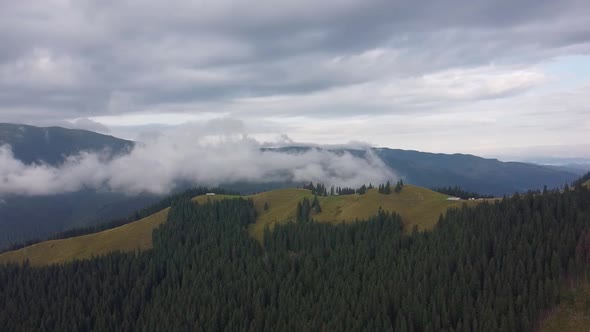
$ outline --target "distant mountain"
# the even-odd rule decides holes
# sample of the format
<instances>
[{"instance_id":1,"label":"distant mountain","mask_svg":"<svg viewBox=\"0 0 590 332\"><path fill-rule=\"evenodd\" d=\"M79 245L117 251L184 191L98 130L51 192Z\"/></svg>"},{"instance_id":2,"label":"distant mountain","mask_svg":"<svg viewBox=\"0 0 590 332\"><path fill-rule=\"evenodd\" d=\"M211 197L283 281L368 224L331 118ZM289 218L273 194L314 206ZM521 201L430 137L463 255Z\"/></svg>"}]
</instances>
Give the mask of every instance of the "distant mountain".
<instances>
[{"instance_id":1,"label":"distant mountain","mask_svg":"<svg viewBox=\"0 0 590 332\"><path fill-rule=\"evenodd\" d=\"M572 173L579 175L583 175L590 171L590 164L565 164L561 165L542 165L553 169L560 170Z\"/></svg>"},{"instance_id":2,"label":"distant mountain","mask_svg":"<svg viewBox=\"0 0 590 332\"><path fill-rule=\"evenodd\" d=\"M9 144L16 158L27 164L38 162L44 162L51 165L57 165L63 162L67 156L76 154L82 151L97 152L102 151L106 151L112 155L116 155L128 152L134 146L134 142L121 139L84 130L70 129L58 127L50 127L44 128L26 125L0 123L0 145Z\"/></svg>"},{"instance_id":3,"label":"distant mountain","mask_svg":"<svg viewBox=\"0 0 590 332\"><path fill-rule=\"evenodd\" d=\"M458 185L465 190L486 194L499 195L507 195L517 192L539 189L546 185L550 188L562 186L566 183L570 183L578 178L579 174L565 170L551 167L527 163L513 162L502 162L496 159L487 159L471 155L461 154L440 154L384 148L373 149L388 166L395 170L408 183L433 188Z\"/></svg>"},{"instance_id":4,"label":"distant mountain","mask_svg":"<svg viewBox=\"0 0 590 332\"><path fill-rule=\"evenodd\" d=\"M496 159L487 159L472 155L462 154L445 154L386 148L373 148L372 150L393 170L408 183L429 188L437 188L449 186L458 186L465 190L485 194L501 196L531 190L541 189L546 185L550 188L562 186L566 183L570 183L578 178L580 173L557 167L517 162L503 162ZM302 153L315 147L305 146L288 146L279 148L271 148L265 149L288 153ZM359 157L363 157L367 153L363 150L351 149L328 149L337 153L348 152Z\"/></svg>"},{"instance_id":5,"label":"distant mountain","mask_svg":"<svg viewBox=\"0 0 590 332\"><path fill-rule=\"evenodd\" d=\"M126 216L158 200L160 196L150 195L129 196L118 193L85 190L80 192L32 197L11 195L0 198L0 248L12 243L30 240L36 238L44 238L54 233L75 227L87 226ZM43 128L26 125L0 123L0 145L9 144L12 148L15 158L26 164L41 162L56 166L62 163L66 157L83 151L96 152L105 152L113 156L126 153L134 146L134 142L121 139L84 130L77 130L54 127Z\"/></svg>"}]
</instances>

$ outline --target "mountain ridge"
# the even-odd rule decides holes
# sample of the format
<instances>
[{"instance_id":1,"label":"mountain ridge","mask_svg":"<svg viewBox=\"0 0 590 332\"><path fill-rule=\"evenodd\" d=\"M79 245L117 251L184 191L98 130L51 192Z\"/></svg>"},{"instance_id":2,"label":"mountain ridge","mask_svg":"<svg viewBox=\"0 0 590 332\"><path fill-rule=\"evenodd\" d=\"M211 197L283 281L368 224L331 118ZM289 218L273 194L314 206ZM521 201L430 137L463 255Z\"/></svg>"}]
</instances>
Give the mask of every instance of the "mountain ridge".
<instances>
[{"instance_id":1,"label":"mountain ridge","mask_svg":"<svg viewBox=\"0 0 590 332\"><path fill-rule=\"evenodd\" d=\"M131 141L82 129L70 129L56 126L48 127L39 127L21 124L0 123L0 145L10 145L15 158L26 164L43 163L56 166L64 162L67 157L84 151L93 152L101 152L106 151L108 155L115 156L129 152L134 147L135 143Z\"/></svg>"}]
</instances>

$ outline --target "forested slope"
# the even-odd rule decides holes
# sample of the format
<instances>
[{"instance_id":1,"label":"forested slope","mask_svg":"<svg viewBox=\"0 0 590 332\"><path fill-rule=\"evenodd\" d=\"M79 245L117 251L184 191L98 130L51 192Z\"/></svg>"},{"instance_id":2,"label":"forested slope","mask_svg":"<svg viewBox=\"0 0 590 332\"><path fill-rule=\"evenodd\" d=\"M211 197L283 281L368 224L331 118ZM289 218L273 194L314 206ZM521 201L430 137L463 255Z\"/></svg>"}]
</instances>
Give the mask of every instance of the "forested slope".
<instances>
[{"instance_id":1,"label":"forested slope","mask_svg":"<svg viewBox=\"0 0 590 332\"><path fill-rule=\"evenodd\" d=\"M335 224L308 222L279 224L264 234L264 248L245 231L257 218L252 200L231 199L199 204L182 199L173 204L167 222L154 232L153 249L135 254L115 254L76 263L40 268L12 264L0 268L0 326L9 330L35 329L56 330L267 330L466 331L530 331L537 328L541 311L554 307L560 299L560 286L566 277L578 279L585 274L590 253L590 189L578 185L575 190L553 191L540 195L517 196L497 202L451 210L432 231L406 234L399 215L382 211L365 222Z\"/></svg>"}]
</instances>

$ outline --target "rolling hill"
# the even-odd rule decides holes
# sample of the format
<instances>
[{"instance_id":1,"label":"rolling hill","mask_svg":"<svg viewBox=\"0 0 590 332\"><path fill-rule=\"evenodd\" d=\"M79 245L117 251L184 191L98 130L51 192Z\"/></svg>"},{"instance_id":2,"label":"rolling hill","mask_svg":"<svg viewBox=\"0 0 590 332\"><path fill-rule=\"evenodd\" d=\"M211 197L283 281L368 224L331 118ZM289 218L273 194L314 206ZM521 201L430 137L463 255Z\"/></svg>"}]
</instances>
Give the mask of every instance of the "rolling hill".
<instances>
[{"instance_id":1,"label":"rolling hill","mask_svg":"<svg viewBox=\"0 0 590 332\"><path fill-rule=\"evenodd\" d=\"M429 229L435 225L439 216L451 207L460 207L463 203L475 204L479 201L447 201L448 196L425 188L410 185L406 185L400 194L380 195L376 189L368 190L365 195L351 195L318 197L323 212L311 216L315 220L321 222L350 222L367 218L377 212L379 208L389 211L394 211L400 214L407 230L411 230L415 224L420 230ZM252 196L256 209L259 215L255 224L251 225L249 232L256 239L261 240L266 226L272 227L274 224L295 219L297 202L301 201L304 197L312 198L313 196L308 190L298 189L283 189L259 194ZM264 203L268 203L269 209L264 211Z\"/></svg>"},{"instance_id":2,"label":"rolling hill","mask_svg":"<svg viewBox=\"0 0 590 332\"><path fill-rule=\"evenodd\" d=\"M415 224L421 230L432 228L438 222L438 217L451 207L459 207L463 204L477 204L481 201L448 201L448 196L421 187L406 185L401 193L388 195L379 194L376 189L369 190L365 195L350 195L323 197L318 197L323 212L313 215L313 219L319 222L352 222L358 219L364 219L376 213L380 207L385 210L399 212L408 232ZM151 232L166 219L168 210L166 209L151 216L123 226L101 232L67 239L47 241L17 250L0 254L0 262L21 262L28 259L31 265L44 265L88 258L116 251L131 251L151 248ZM295 219L297 203L306 197L314 198L309 190L292 188L270 191L244 197L252 199L258 214L257 220L248 230L251 235L261 242L266 225L271 228L278 223L291 221ZM209 200L228 199L240 197L226 195L204 196L195 196L194 201L202 204ZM268 203L268 210L263 209Z\"/></svg>"},{"instance_id":3,"label":"rolling hill","mask_svg":"<svg viewBox=\"0 0 590 332\"><path fill-rule=\"evenodd\" d=\"M21 262L28 260L31 265L36 266L67 262L78 259L87 259L94 256L98 256L117 251L127 252L137 250L143 250L151 248L152 244L152 231L163 222L165 222L168 214L168 209L163 210L143 219L115 228L96 233L64 239L41 242L18 250L6 252L0 255L0 263L7 262Z\"/></svg>"}]
</instances>

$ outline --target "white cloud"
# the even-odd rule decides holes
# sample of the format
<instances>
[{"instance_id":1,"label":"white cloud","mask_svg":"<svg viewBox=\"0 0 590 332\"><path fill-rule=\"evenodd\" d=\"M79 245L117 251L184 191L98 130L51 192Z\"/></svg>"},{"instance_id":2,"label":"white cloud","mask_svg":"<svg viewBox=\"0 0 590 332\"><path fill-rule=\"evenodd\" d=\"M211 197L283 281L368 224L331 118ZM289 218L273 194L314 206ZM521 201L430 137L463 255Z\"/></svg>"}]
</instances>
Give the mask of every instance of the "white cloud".
<instances>
[{"instance_id":1,"label":"white cloud","mask_svg":"<svg viewBox=\"0 0 590 332\"><path fill-rule=\"evenodd\" d=\"M105 134L110 132L110 129L106 126L100 123L87 118L80 118L70 122L70 126L66 125L66 127L77 129L81 129Z\"/></svg>"},{"instance_id":2,"label":"white cloud","mask_svg":"<svg viewBox=\"0 0 590 332\"><path fill-rule=\"evenodd\" d=\"M220 119L208 124L209 132L201 132L199 127L187 127L154 138L136 146L130 154L108 160L99 154L82 153L71 157L60 167L37 164L28 166L15 159L7 146L0 147L0 194L41 195L76 191L85 188L131 193L147 192L160 194L170 192L178 183L187 182L203 185L215 185L239 181L252 182L291 181L300 183L310 181L347 186L359 186L365 183L377 183L395 179L396 175L376 156L368 149L365 158L356 157L348 153L339 154L322 150L314 149L295 155L272 151L261 151L262 144L247 137L240 122L229 119Z\"/></svg>"}]
</instances>

